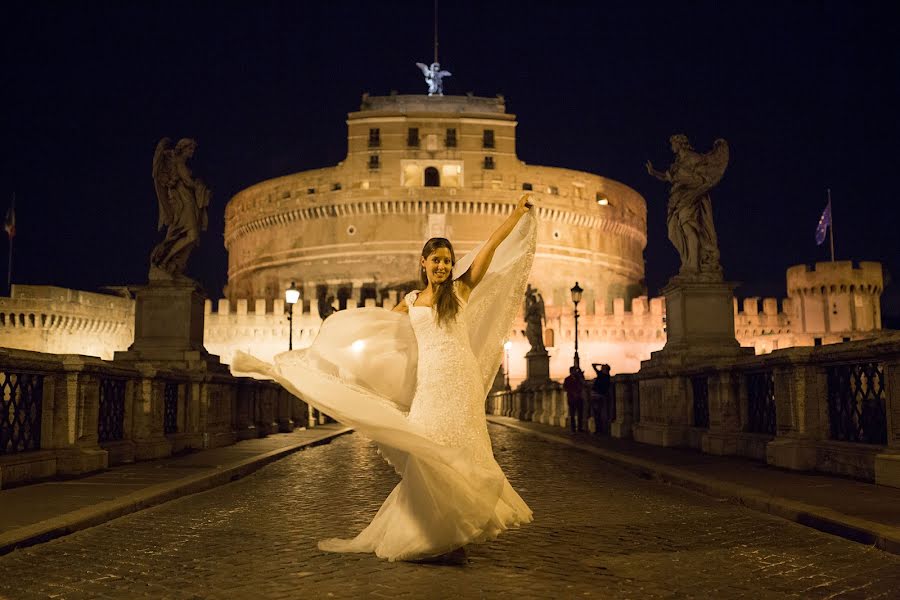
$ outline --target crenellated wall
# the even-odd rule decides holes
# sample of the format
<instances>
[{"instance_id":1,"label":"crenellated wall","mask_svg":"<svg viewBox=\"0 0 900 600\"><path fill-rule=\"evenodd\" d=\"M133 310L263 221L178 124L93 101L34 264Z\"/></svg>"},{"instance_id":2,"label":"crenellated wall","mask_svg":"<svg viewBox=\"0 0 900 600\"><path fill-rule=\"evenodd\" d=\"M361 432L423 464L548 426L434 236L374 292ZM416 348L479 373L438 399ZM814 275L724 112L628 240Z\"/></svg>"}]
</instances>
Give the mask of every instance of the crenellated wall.
<instances>
[{"instance_id":1,"label":"crenellated wall","mask_svg":"<svg viewBox=\"0 0 900 600\"><path fill-rule=\"evenodd\" d=\"M803 265L788 269L789 299L766 298L734 299L735 335L742 346L753 347L758 355L789 347L810 346L875 337L880 329L881 272L879 263L864 263L856 269L851 263L819 263L813 270ZM77 353L111 358L114 351L127 349L133 338L134 301L125 298L46 286L14 286L12 298L0 298L0 346L54 353ZM638 372L641 362L665 345L665 298L635 297L626 311L626 298L614 298L610 308L603 299L579 305L579 353L582 367L590 374L590 363L610 363L613 373ZM268 360L288 348L288 317L283 299L206 300L204 342L207 349L228 364L238 349ZM563 379L574 359L574 322L571 304L548 304L546 308L545 343L551 358L551 377ZM295 305L293 313L293 349L309 346L322 325L317 302L306 300ZM510 333L509 372L511 384L525 378L525 355L529 348L520 314ZM379 298L361 298L358 286L346 300L348 305L394 307L403 290L383 290ZM826 330L817 329L817 324L826 322L824 315L816 316L812 309L832 306ZM816 282L815 286L789 287L799 282ZM829 276L837 277L832 287Z\"/></svg>"},{"instance_id":2,"label":"crenellated wall","mask_svg":"<svg viewBox=\"0 0 900 600\"><path fill-rule=\"evenodd\" d=\"M57 354L81 354L100 357L109 360L117 350L125 350L133 342L134 320L134 301L127 298L51 286L33 286L13 285L11 297L0 297L0 347L13 348Z\"/></svg>"}]
</instances>

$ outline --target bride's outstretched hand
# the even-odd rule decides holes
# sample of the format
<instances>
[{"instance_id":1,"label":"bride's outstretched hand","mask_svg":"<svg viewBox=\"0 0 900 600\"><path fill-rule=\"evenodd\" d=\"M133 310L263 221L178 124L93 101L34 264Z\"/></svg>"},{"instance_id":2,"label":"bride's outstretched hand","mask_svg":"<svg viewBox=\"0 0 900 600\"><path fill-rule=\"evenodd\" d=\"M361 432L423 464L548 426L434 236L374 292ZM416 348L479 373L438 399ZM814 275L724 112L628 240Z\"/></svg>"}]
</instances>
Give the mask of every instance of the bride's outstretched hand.
<instances>
[{"instance_id":1,"label":"bride's outstretched hand","mask_svg":"<svg viewBox=\"0 0 900 600\"><path fill-rule=\"evenodd\" d=\"M533 195L529 193L524 193L519 199L516 209L517 212L524 214L530 211L534 204L534 200Z\"/></svg>"}]
</instances>

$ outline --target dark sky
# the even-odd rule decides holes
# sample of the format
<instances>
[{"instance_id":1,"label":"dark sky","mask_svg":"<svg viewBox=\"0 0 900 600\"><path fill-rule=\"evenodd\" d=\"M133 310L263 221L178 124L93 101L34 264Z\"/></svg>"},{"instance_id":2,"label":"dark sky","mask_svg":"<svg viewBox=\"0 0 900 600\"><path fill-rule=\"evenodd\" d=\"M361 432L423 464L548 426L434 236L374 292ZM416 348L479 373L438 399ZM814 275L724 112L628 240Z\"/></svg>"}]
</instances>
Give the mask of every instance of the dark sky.
<instances>
[{"instance_id":1,"label":"dark sky","mask_svg":"<svg viewBox=\"0 0 900 600\"><path fill-rule=\"evenodd\" d=\"M508 110L518 115L518 154L527 163L582 169L624 182L645 196L648 206L647 282L652 296L678 268L678 257L665 235L666 187L645 174L647 158L663 169L670 163L669 134L683 132L704 152L718 136L731 143L731 165L712 197L726 278L744 283L737 295L784 295L784 271L790 265L827 259L827 246L815 246L814 229L831 187L838 259L879 260L900 279L898 231L900 64L896 2L777 2L552 2L440 1L441 64L454 73L444 87L447 94L506 95ZM200 147L191 165L214 191L209 230L187 269L216 298L226 281L226 255L222 240L224 203L238 190L264 179L338 163L346 153L346 112L357 110L361 94L422 93L425 87L415 61L431 62L433 2L273 2L148 2L8 2L3 6L0 198L4 211L14 191L18 194L14 281L94 290L101 286L145 283L149 251L160 238L156 231L157 208L150 172L154 146L160 137L196 137ZM884 299L886 314L900 314L900 283L892 283ZM6 265L8 249L0 243L0 265Z\"/></svg>"}]
</instances>

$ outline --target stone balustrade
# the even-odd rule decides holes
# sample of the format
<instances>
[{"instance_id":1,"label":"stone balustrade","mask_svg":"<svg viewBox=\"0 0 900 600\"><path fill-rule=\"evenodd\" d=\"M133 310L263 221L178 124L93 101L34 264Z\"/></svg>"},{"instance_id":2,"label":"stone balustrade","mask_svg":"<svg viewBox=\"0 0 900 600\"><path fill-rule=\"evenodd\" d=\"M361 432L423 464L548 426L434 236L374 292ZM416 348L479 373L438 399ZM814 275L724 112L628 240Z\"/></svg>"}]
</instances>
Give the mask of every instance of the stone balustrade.
<instances>
[{"instance_id":1,"label":"stone balustrade","mask_svg":"<svg viewBox=\"0 0 900 600\"><path fill-rule=\"evenodd\" d=\"M668 371L616 375L613 379L615 406L610 435L665 446L693 447L710 454L747 456L781 468L826 472L900 487L900 334L894 333L875 339L825 346L779 350L763 355L713 358ZM488 396L486 413L566 427L568 415L564 391L555 383L542 390L495 392Z\"/></svg>"},{"instance_id":2,"label":"stone balustrade","mask_svg":"<svg viewBox=\"0 0 900 600\"><path fill-rule=\"evenodd\" d=\"M0 348L0 486L59 475L77 475L136 460L161 458L185 450L217 447L279 431L286 432L297 426L311 424L307 405L274 383L217 373L159 369L146 362L128 365L75 354L51 354Z\"/></svg>"}]
</instances>

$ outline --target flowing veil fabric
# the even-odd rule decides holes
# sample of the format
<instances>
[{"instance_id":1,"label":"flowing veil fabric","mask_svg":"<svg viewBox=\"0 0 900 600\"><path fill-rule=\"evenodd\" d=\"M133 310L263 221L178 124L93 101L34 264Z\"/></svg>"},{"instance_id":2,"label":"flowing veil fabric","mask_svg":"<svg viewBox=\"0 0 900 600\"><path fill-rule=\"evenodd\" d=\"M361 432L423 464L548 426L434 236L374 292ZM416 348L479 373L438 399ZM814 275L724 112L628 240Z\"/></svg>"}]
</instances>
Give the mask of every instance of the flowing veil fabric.
<instances>
[{"instance_id":1,"label":"flowing veil fabric","mask_svg":"<svg viewBox=\"0 0 900 600\"><path fill-rule=\"evenodd\" d=\"M355 539L326 549L342 551L373 551L391 560L437 554L470 542L489 539L517 520L512 514L530 511L512 490L496 462L473 461L465 449L438 444L406 417L416 389L417 343L408 315L379 308L358 308L338 312L326 319L310 347L278 355L272 365L238 351L230 367L235 375L252 374L273 379L304 401L377 443L382 454L409 485L398 485L369 527ZM500 364L503 342L508 334L523 294L534 255L537 225L532 213L527 213L498 248L484 278L471 292L466 311L469 340L480 368L485 396ZM393 521L389 531L382 513L396 502L405 504L408 514L427 514L427 532L413 518L399 525ZM458 280L470 267L483 243L456 262L453 277ZM390 543L391 536L403 538Z\"/></svg>"}]
</instances>

